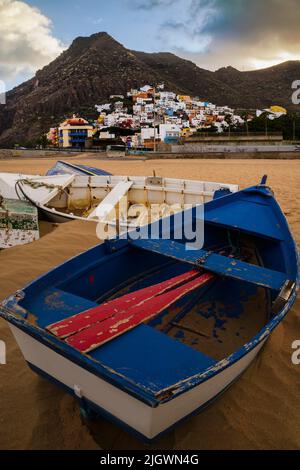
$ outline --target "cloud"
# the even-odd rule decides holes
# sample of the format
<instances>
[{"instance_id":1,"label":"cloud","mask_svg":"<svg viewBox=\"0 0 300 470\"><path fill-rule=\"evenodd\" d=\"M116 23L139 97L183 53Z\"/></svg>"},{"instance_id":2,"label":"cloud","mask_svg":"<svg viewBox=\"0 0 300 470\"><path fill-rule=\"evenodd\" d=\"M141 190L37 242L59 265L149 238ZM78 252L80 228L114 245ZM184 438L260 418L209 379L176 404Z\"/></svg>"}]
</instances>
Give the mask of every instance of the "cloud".
<instances>
[{"instance_id":1,"label":"cloud","mask_svg":"<svg viewBox=\"0 0 300 470\"><path fill-rule=\"evenodd\" d=\"M0 79L9 82L21 75L28 76L34 74L36 70L42 67L58 56L63 51L64 47L62 43L52 35L52 21L44 15L36 8L29 5L25 1L7 0L0 0L0 39L1 43L0 54Z\"/></svg>"},{"instance_id":2,"label":"cloud","mask_svg":"<svg viewBox=\"0 0 300 470\"><path fill-rule=\"evenodd\" d=\"M157 8L167 7L178 2L178 0L128 0L130 1L132 6L135 8L142 10L149 10Z\"/></svg>"},{"instance_id":3,"label":"cloud","mask_svg":"<svg viewBox=\"0 0 300 470\"><path fill-rule=\"evenodd\" d=\"M300 59L300 35L299 31L300 17L299 0L243 0L175 0L171 3L167 0L135 0L140 9L152 9L154 14L160 10L161 16L158 35L160 43L164 49L169 49L184 57L188 57L201 66L214 69L224 65L233 65L240 68L256 68L270 65L291 59Z\"/></svg>"},{"instance_id":4,"label":"cloud","mask_svg":"<svg viewBox=\"0 0 300 470\"><path fill-rule=\"evenodd\" d=\"M103 22L103 18L101 17L94 19L92 21L93 24L98 25L102 23Z\"/></svg>"}]
</instances>

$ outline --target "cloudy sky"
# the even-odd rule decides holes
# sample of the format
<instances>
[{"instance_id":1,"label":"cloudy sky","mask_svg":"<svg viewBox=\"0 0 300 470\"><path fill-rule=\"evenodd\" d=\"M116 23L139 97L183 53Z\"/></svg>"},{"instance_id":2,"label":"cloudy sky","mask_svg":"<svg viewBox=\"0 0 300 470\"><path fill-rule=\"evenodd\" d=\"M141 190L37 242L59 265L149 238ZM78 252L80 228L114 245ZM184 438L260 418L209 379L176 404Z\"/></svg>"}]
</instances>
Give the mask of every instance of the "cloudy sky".
<instances>
[{"instance_id":1,"label":"cloudy sky","mask_svg":"<svg viewBox=\"0 0 300 470\"><path fill-rule=\"evenodd\" d=\"M201 67L214 70L227 65L231 65L242 70L247 70L265 67L288 60L300 59L300 0L96 0L92 3L85 0L0 0L0 80L4 81L8 89L34 75L35 71L51 61L79 35L84 36L105 30L128 48L152 52L161 51L171 51L182 57L190 59Z\"/></svg>"}]
</instances>

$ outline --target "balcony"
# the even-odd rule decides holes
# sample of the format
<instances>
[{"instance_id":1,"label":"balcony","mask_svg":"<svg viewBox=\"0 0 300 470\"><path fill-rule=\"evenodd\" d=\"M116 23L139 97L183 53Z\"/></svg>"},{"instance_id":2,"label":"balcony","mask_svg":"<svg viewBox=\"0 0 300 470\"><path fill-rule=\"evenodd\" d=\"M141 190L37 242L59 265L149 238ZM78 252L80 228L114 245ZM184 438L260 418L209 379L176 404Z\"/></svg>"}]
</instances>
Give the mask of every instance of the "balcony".
<instances>
[{"instance_id":1,"label":"balcony","mask_svg":"<svg viewBox=\"0 0 300 470\"><path fill-rule=\"evenodd\" d=\"M81 130L83 131L70 131L69 133L69 137L86 137L87 139L87 131Z\"/></svg>"},{"instance_id":2,"label":"balcony","mask_svg":"<svg viewBox=\"0 0 300 470\"><path fill-rule=\"evenodd\" d=\"M72 137L74 138L70 138L69 141L69 142L73 144L73 143L77 143L84 144L86 139L87 138L80 137L82 138L78 137Z\"/></svg>"}]
</instances>

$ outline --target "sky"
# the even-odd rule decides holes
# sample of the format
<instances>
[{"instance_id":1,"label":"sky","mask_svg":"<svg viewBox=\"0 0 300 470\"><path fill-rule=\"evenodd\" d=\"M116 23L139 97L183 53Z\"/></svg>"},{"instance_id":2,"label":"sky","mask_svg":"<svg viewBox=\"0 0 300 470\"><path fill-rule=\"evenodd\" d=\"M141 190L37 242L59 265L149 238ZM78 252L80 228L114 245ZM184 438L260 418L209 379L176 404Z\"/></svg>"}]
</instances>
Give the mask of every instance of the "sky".
<instances>
[{"instance_id":1,"label":"sky","mask_svg":"<svg viewBox=\"0 0 300 470\"><path fill-rule=\"evenodd\" d=\"M242 71L267 67L288 60L300 60L300 0L95 0L91 2L84 0L0 0L0 87L4 83L7 90L33 76L36 71L57 57L78 36L88 36L99 31L106 31L127 48L149 52L168 51L195 62L198 66L211 70L230 65Z\"/></svg>"}]
</instances>

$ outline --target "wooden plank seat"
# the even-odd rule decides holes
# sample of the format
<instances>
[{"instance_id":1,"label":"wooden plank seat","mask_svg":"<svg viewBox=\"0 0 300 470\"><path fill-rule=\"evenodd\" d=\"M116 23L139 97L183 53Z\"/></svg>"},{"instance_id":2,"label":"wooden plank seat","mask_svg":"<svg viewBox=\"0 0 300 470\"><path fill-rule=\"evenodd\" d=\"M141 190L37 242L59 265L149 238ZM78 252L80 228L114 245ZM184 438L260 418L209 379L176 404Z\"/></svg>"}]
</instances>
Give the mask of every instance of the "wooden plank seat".
<instances>
[{"instance_id":1,"label":"wooden plank seat","mask_svg":"<svg viewBox=\"0 0 300 470\"><path fill-rule=\"evenodd\" d=\"M73 347L77 350L83 353L88 353L96 349L117 337L131 330L141 324L150 320L165 310L181 298L215 279L214 275L210 273L206 273L201 275L190 281L176 288L135 305L124 311L120 312L101 322L93 325L65 339L65 342Z\"/></svg>"},{"instance_id":2,"label":"wooden plank seat","mask_svg":"<svg viewBox=\"0 0 300 470\"><path fill-rule=\"evenodd\" d=\"M280 291L288 280L286 274L284 273L247 263L238 259L232 258L204 250L186 250L184 244L169 240L162 239L158 240L144 239L129 241L133 247L146 250L172 258L182 262L197 266L220 275L229 277L235 279L245 281L263 287Z\"/></svg>"},{"instance_id":3,"label":"wooden plank seat","mask_svg":"<svg viewBox=\"0 0 300 470\"><path fill-rule=\"evenodd\" d=\"M133 306L142 304L148 300L169 290L183 283L191 280L202 275L198 270L190 270L190 271L152 286L132 292L123 296L76 314L72 316L46 326L46 329L56 336L63 339L75 333L77 333L95 324L103 321L119 313L124 312Z\"/></svg>"},{"instance_id":4,"label":"wooden plank seat","mask_svg":"<svg viewBox=\"0 0 300 470\"><path fill-rule=\"evenodd\" d=\"M133 181L124 181L118 183L94 210L88 217L89 220L96 218L100 221L106 220L110 214L116 207L122 198L126 195L133 184Z\"/></svg>"}]
</instances>

